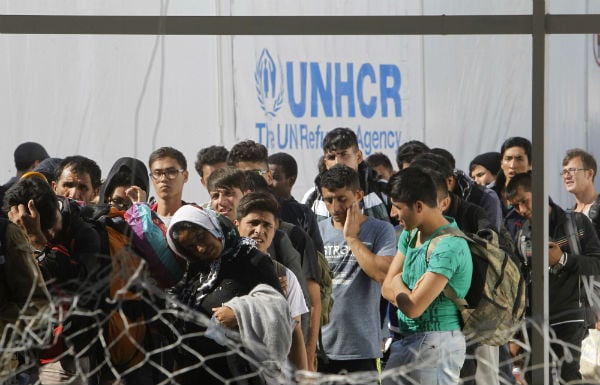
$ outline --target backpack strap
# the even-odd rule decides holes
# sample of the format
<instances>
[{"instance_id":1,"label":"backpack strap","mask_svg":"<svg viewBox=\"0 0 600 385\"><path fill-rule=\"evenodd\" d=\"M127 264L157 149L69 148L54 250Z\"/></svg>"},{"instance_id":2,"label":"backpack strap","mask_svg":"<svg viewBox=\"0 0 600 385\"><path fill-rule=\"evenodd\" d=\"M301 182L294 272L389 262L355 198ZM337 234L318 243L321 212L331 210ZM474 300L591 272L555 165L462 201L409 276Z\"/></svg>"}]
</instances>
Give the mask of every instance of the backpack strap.
<instances>
[{"instance_id":1,"label":"backpack strap","mask_svg":"<svg viewBox=\"0 0 600 385\"><path fill-rule=\"evenodd\" d=\"M565 211L566 222L565 220L564 225L564 229L567 236L568 244L569 242L569 247L572 253L579 255L581 254L581 248L579 240L577 233L577 228L575 220L574 212L570 209Z\"/></svg>"},{"instance_id":2,"label":"backpack strap","mask_svg":"<svg viewBox=\"0 0 600 385\"><path fill-rule=\"evenodd\" d=\"M437 246L440 241L444 238L451 237L453 236L462 238L469 242L470 240L462 231L456 228L452 227L446 227L438 232L436 236L429 242L426 253L426 264L429 265L431 255ZM457 307L460 312L468 308L468 304L466 300L458 297L454 289L448 284L443 288L443 294L453 302Z\"/></svg>"}]
</instances>

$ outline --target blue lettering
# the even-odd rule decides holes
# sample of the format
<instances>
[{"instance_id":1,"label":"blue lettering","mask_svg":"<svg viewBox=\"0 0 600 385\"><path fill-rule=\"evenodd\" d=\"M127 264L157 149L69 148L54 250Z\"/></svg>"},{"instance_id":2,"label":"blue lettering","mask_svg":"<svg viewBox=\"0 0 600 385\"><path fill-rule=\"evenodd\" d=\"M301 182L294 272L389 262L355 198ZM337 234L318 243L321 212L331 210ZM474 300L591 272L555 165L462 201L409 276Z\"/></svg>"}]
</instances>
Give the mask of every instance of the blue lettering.
<instances>
[{"instance_id":1,"label":"blue lettering","mask_svg":"<svg viewBox=\"0 0 600 385\"><path fill-rule=\"evenodd\" d=\"M371 133L370 131L366 131L364 132L363 145L365 147L361 147L361 148L367 156L371 154L372 152L372 142Z\"/></svg>"},{"instance_id":2,"label":"blue lettering","mask_svg":"<svg viewBox=\"0 0 600 385\"><path fill-rule=\"evenodd\" d=\"M310 104L310 117L318 117L321 113L326 117L333 117L335 107L335 117L356 117L356 108L355 99L357 99L361 115L366 118L371 118L375 115L380 104L382 117L394 116L402 117L402 106L400 93L401 83L401 73L399 67L393 64L379 64L379 80L371 63L362 63L355 77L354 70L354 63L340 63L298 62L298 75L294 73L294 62L286 62L286 75L288 102L292 115L297 118L307 116L307 104ZM375 92L378 83L379 97ZM347 104L347 112L343 105Z\"/></svg>"},{"instance_id":3,"label":"blue lettering","mask_svg":"<svg viewBox=\"0 0 600 385\"><path fill-rule=\"evenodd\" d=\"M283 127L283 135L282 132L282 126L278 123L278 149L284 149L286 148L291 149L298 149L298 142L296 124L290 123L286 123ZM284 139L282 142L282 137Z\"/></svg>"},{"instance_id":4,"label":"blue lettering","mask_svg":"<svg viewBox=\"0 0 600 385\"><path fill-rule=\"evenodd\" d=\"M387 99L392 99L393 104L396 117L400 117L402 114L401 108L400 93L401 78L400 71L396 65L388 65L382 64L380 67L380 91L381 99L382 117L388 117L388 108ZM391 78L391 84L388 86L388 78Z\"/></svg>"},{"instance_id":5,"label":"blue lettering","mask_svg":"<svg viewBox=\"0 0 600 385\"><path fill-rule=\"evenodd\" d=\"M341 101L342 97L346 96L348 101L348 117L355 117L354 89L353 76L353 63L347 63L347 81L341 81L341 63L335 63L335 92L336 114L337 118L342 116L342 108Z\"/></svg>"},{"instance_id":6,"label":"blue lettering","mask_svg":"<svg viewBox=\"0 0 600 385\"><path fill-rule=\"evenodd\" d=\"M258 142L264 145L269 149L276 148L280 150L291 149L321 149L323 138L325 133L318 123L312 131L306 123L278 123L271 126L264 122L256 122L255 127L258 132ZM364 142L360 135L360 126L358 133L359 145ZM367 131L365 135L369 134Z\"/></svg>"},{"instance_id":7,"label":"blue lettering","mask_svg":"<svg viewBox=\"0 0 600 385\"><path fill-rule=\"evenodd\" d=\"M291 148L297 149L298 147L298 133L296 129L295 129L291 131L290 139L291 137L290 143L290 147L288 148L293 149Z\"/></svg>"},{"instance_id":8,"label":"blue lettering","mask_svg":"<svg viewBox=\"0 0 600 385\"><path fill-rule=\"evenodd\" d=\"M333 117L332 105L333 96L332 98L331 75L331 63L326 63L326 71L325 82L324 82L320 71L319 64L315 62L310 62L311 86L311 117L318 117L318 105L319 107L318 99L320 99L326 117Z\"/></svg>"},{"instance_id":9,"label":"blue lettering","mask_svg":"<svg viewBox=\"0 0 600 385\"><path fill-rule=\"evenodd\" d=\"M374 95L370 97L368 105L365 101L364 96L364 81L366 77L370 78L372 84L376 84L375 73L373 67L368 63L364 63L360 68L357 77L357 97L359 106L362 116L367 118L371 118L375 113L377 106L377 99Z\"/></svg>"},{"instance_id":10,"label":"blue lettering","mask_svg":"<svg viewBox=\"0 0 600 385\"><path fill-rule=\"evenodd\" d=\"M377 77L373 65L369 63L363 63L354 77L354 63L324 63L324 71L319 62L299 62L298 71L299 75L295 77L294 68L294 62L286 62L286 75L288 102L292 115L297 118L306 116L308 102L310 106L310 117L319 117L321 108L325 117L333 117L335 108L335 117L342 117L345 111L342 100L346 97L347 105L347 117L356 117L355 97L357 100L361 115L366 118L372 118L377 111L378 104L381 104L381 117L391 116L402 117L402 106L400 93L401 81L401 73L399 67L393 64L379 64L379 80ZM371 85L376 87L379 82L379 97L366 90ZM311 101L307 102L307 82L310 86L309 97ZM343 77L343 71L344 64L346 73ZM390 111L390 103L393 111Z\"/></svg>"},{"instance_id":11,"label":"blue lettering","mask_svg":"<svg viewBox=\"0 0 600 385\"><path fill-rule=\"evenodd\" d=\"M308 128L306 124L301 124L300 127L300 144L301 148L310 148L309 146L308 133Z\"/></svg>"},{"instance_id":12,"label":"blue lettering","mask_svg":"<svg viewBox=\"0 0 600 385\"><path fill-rule=\"evenodd\" d=\"M364 155L368 156L376 150L397 149L401 143L401 132L392 130L387 131L383 130L380 131L363 129L358 125L356 132L359 148L363 151Z\"/></svg>"},{"instance_id":13,"label":"blue lettering","mask_svg":"<svg viewBox=\"0 0 600 385\"><path fill-rule=\"evenodd\" d=\"M289 131L288 126L290 125L286 124L283 126L283 130L284 132L282 135L282 126L279 123L277 126L277 141L278 147L279 149L284 148L286 148L288 144L288 135ZM282 138L284 138L283 144L282 142Z\"/></svg>"},{"instance_id":14,"label":"blue lettering","mask_svg":"<svg viewBox=\"0 0 600 385\"><path fill-rule=\"evenodd\" d=\"M314 148L321 149L322 147L322 143L324 138L324 134L323 131L320 130L320 125L317 125L316 129L315 130L315 141L313 149Z\"/></svg>"},{"instance_id":15,"label":"blue lettering","mask_svg":"<svg viewBox=\"0 0 600 385\"><path fill-rule=\"evenodd\" d=\"M388 148L396 148L399 147L399 143L396 147L394 147L394 143L393 141L395 134L396 133L392 131L388 131L387 134L387 140L386 144Z\"/></svg>"},{"instance_id":16,"label":"blue lettering","mask_svg":"<svg viewBox=\"0 0 600 385\"><path fill-rule=\"evenodd\" d=\"M356 132L358 144L359 149L361 149L365 155L369 155L369 153L367 152L363 141L362 132L361 126L359 125L356 130Z\"/></svg>"},{"instance_id":17,"label":"blue lettering","mask_svg":"<svg viewBox=\"0 0 600 385\"><path fill-rule=\"evenodd\" d=\"M263 129L265 132L265 136L266 134L267 129L268 131L267 124L265 123L258 123L258 121L255 125L255 126L258 130L258 142L262 144L263 142Z\"/></svg>"},{"instance_id":18,"label":"blue lettering","mask_svg":"<svg viewBox=\"0 0 600 385\"><path fill-rule=\"evenodd\" d=\"M380 141L380 133L376 131L373 131L371 134L371 140L373 148L374 149L376 150L380 148L381 147L380 144L379 139Z\"/></svg>"},{"instance_id":19,"label":"blue lettering","mask_svg":"<svg viewBox=\"0 0 600 385\"><path fill-rule=\"evenodd\" d=\"M293 116L297 117L301 117L305 115L306 107L306 95L307 73L307 62L300 62L300 101L298 104L295 100L294 89L294 83L293 62L286 62L287 82L287 86L288 102Z\"/></svg>"},{"instance_id":20,"label":"blue lettering","mask_svg":"<svg viewBox=\"0 0 600 385\"><path fill-rule=\"evenodd\" d=\"M259 137L258 142L264 145L268 148L274 148L275 142L275 137L274 139L275 134L269 127L266 123L256 123L255 126L259 132ZM279 123L278 128L279 130ZM264 132L264 137L263 135Z\"/></svg>"},{"instance_id":21,"label":"blue lettering","mask_svg":"<svg viewBox=\"0 0 600 385\"><path fill-rule=\"evenodd\" d=\"M301 141L300 147L304 149L320 149L322 141L323 133L320 129L320 125L317 125L315 129L310 132L306 124L300 124L300 143Z\"/></svg>"}]
</instances>

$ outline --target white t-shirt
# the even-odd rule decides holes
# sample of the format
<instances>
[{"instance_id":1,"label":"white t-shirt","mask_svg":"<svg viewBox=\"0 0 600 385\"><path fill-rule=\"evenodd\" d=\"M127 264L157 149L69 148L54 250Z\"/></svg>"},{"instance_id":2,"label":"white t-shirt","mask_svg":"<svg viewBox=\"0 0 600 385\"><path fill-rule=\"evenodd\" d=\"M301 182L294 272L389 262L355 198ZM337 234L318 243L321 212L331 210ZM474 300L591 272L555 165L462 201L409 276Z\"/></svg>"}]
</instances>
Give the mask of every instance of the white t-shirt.
<instances>
[{"instance_id":1,"label":"white t-shirt","mask_svg":"<svg viewBox=\"0 0 600 385\"><path fill-rule=\"evenodd\" d=\"M296 317L308 312L308 308L305 300L299 283L296 276L291 270L286 267L286 276L288 283L287 295L286 298L289 305L290 310L290 314L292 318Z\"/></svg>"}]
</instances>

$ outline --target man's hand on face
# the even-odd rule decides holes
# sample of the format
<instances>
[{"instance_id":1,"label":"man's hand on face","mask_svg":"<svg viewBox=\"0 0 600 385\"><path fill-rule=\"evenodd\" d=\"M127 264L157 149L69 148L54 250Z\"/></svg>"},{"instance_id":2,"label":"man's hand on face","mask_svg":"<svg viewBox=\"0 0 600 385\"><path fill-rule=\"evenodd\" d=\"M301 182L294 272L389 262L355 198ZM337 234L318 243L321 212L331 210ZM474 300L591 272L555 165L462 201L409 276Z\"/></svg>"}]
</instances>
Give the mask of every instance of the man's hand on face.
<instances>
[{"instance_id":1,"label":"man's hand on face","mask_svg":"<svg viewBox=\"0 0 600 385\"><path fill-rule=\"evenodd\" d=\"M362 214L357 201L356 200L347 210L346 220L345 222L343 232L345 238L357 238L359 233Z\"/></svg>"},{"instance_id":2,"label":"man's hand on face","mask_svg":"<svg viewBox=\"0 0 600 385\"><path fill-rule=\"evenodd\" d=\"M39 248L43 248L47 241L47 238L41 228L39 213L36 208L33 200L29 200L27 206L20 204L15 206L11 206L8 216L9 220L20 227L28 236L34 247Z\"/></svg>"}]
</instances>

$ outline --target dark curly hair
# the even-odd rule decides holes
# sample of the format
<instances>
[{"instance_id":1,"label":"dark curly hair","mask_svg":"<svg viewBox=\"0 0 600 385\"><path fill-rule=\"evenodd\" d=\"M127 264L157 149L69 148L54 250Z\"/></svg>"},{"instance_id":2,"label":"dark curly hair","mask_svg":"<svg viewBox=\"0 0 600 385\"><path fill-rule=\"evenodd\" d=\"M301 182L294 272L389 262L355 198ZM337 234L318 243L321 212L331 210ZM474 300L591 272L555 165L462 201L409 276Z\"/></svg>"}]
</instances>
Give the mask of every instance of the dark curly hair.
<instances>
[{"instance_id":1,"label":"dark curly hair","mask_svg":"<svg viewBox=\"0 0 600 385\"><path fill-rule=\"evenodd\" d=\"M8 212L12 206L16 206L22 203L27 208L29 200L33 200L36 209L39 213L40 217L41 230L50 230L55 224L57 220L57 213L60 209L58 198L48 183L42 179L37 177L29 177L31 178L22 179L6 191L3 202L3 211Z\"/></svg>"},{"instance_id":2,"label":"dark curly hair","mask_svg":"<svg viewBox=\"0 0 600 385\"><path fill-rule=\"evenodd\" d=\"M355 192L361 190L359 176L357 171L345 165L338 164L325 171L321 176L319 183L319 189L326 188L331 191L343 188L347 188Z\"/></svg>"},{"instance_id":3,"label":"dark curly hair","mask_svg":"<svg viewBox=\"0 0 600 385\"><path fill-rule=\"evenodd\" d=\"M230 151L227 158L227 165L235 167L240 162L262 162L266 165L268 165L268 150L264 145L251 140L246 140L238 143L233 146Z\"/></svg>"},{"instance_id":4,"label":"dark curly hair","mask_svg":"<svg viewBox=\"0 0 600 385\"><path fill-rule=\"evenodd\" d=\"M197 159L195 163L195 168L200 177L203 177L203 173L202 168L205 165L215 165L219 163L226 163L229 152L224 146L218 146L214 145L201 149L197 154Z\"/></svg>"}]
</instances>

